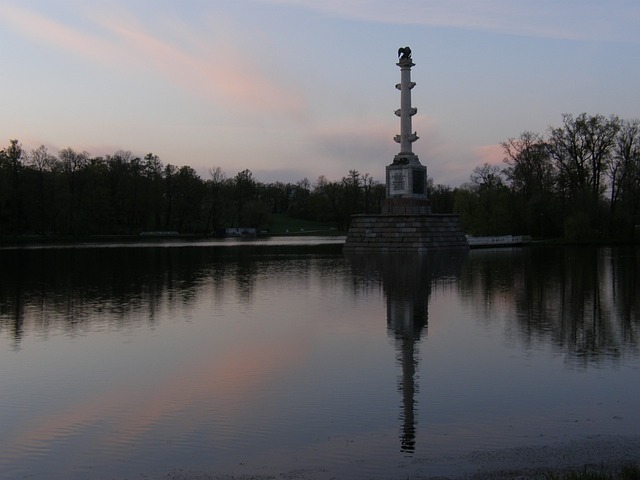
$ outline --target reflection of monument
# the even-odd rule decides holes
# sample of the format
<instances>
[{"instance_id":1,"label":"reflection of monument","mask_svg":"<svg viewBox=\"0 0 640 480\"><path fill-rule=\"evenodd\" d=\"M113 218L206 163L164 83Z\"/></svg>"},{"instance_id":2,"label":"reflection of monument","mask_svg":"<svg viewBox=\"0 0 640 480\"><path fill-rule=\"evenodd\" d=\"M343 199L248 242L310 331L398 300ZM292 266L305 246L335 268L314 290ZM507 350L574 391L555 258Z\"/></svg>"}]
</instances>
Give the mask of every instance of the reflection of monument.
<instances>
[{"instance_id":1,"label":"reflection of monument","mask_svg":"<svg viewBox=\"0 0 640 480\"><path fill-rule=\"evenodd\" d=\"M347 256L355 275L361 275L365 278L381 277L387 307L386 312L388 334L394 341L397 362L402 367L397 386L398 390L401 395L401 406L400 451L413 454L416 446L417 403L415 398L418 390L419 347L422 339L426 336L428 321L428 305L432 282L443 276L458 276L466 255L404 255L351 255Z\"/></svg>"},{"instance_id":2,"label":"reflection of monument","mask_svg":"<svg viewBox=\"0 0 640 480\"><path fill-rule=\"evenodd\" d=\"M397 64L401 71L401 82L395 86L401 93L400 109L396 110L395 114L400 117L400 134L393 139L400 144L400 152L395 156L392 164L386 167L386 198L382 207L382 215L353 215L345 246L345 251L357 252L376 251L413 251L424 252L436 249L460 247L469 248L457 214L432 214L428 197L427 184L427 170L412 151L412 145L418 138L416 132L412 132L412 117L418 112L411 104L411 91L416 84L411 81L411 69L414 65L409 47L403 47L398 50L399 59Z\"/></svg>"},{"instance_id":3,"label":"reflection of monument","mask_svg":"<svg viewBox=\"0 0 640 480\"><path fill-rule=\"evenodd\" d=\"M400 437L402 452L413 453L415 449L416 418L415 414L416 406L415 395L418 391L417 380L417 373L419 362L419 344L422 334L426 335L426 330L428 318L428 303L430 291L430 270L421 262L415 261L387 261L382 264L382 272L383 286L387 299L387 321L388 333L394 340L397 353L397 359L400 364L402 372L398 382L398 390L402 395L401 415L402 425Z\"/></svg>"}]
</instances>

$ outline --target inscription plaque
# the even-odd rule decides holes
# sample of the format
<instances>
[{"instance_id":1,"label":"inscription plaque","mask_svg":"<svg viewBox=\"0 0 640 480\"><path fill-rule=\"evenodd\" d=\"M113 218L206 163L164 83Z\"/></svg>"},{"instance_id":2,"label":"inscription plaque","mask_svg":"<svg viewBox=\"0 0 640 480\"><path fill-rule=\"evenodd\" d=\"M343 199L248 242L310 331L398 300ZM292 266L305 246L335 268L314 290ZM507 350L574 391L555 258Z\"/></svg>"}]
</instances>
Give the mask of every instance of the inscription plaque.
<instances>
[{"instance_id":1,"label":"inscription plaque","mask_svg":"<svg viewBox=\"0 0 640 480\"><path fill-rule=\"evenodd\" d=\"M391 189L394 193L398 191L402 192L406 190L406 173L403 171L392 172L391 185Z\"/></svg>"}]
</instances>

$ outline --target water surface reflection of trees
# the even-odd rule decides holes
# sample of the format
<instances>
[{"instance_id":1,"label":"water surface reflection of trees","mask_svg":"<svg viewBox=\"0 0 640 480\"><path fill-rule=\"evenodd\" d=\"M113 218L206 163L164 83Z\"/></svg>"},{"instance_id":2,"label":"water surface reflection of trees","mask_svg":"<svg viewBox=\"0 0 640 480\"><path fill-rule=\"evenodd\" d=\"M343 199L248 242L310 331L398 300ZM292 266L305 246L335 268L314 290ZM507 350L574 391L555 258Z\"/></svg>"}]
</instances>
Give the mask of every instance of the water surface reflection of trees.
<instances>
[{"instance_id":1,"label":"water surface reflection of trees","mask_svg":"<svg viewBox=\"0 0 640 480\"><path fill-rule=\"evenodd\" d=\"M136 322L155 323L155 312L164 301L188 303L202 272L192 266L197 260L194 255L167 248L64 248L60 249L45 249L11 250L0 252L0 259L3 268L0 274L0 329L11 329L16 344L19 344L25 331L36 331L46 336L53 330L74 334L98 324L108 328L125 328ZM132 313L146 311L143 316Z\"/></svg>"},{"instance_id":2,"label":"water surface reflection of trees","mask_svg":"<svg viewBox=\"0 0 640 480\"><path fill-rule=\"evenodd\" d=\"M571 362L577 365L586 365L631 354L638 355L638 330L640 326L640 311L636 300L640 297L640 251L636 248L550 247L548 248L480 250L471 252L460 279L460 294L462 301L486 322L493 323L503 316L507 335L511 340L523 343L527 349L540 344L551 344L556 351L566 354Z\"/></svg>"},{"instance_id":3,"label":"water surface reflection of trees","mask_svg":"<svg viewBox=\"0 0 640 480\"><path fill-rule=\"evenodd\" d=\"M161 312L170 311L178 306L186 312L194 306L202 289L213 289L213 300L221 304L224 294L232 291L239 302L251 303L261 267L277 271L268 258L283 258L279 248L264 249L259 247L224 248L180 247L157 246L153 247L56 248L0 250L0 332L7 332L13 339L14 347L19 348L24 336L30 332L45 337L55 332L76 335L88 330L103 329L121 330L145 324L153 326ZM313 262L308 249L286 247L287 259L295 258L297 262Z\"/></svg>"}]
</instances>

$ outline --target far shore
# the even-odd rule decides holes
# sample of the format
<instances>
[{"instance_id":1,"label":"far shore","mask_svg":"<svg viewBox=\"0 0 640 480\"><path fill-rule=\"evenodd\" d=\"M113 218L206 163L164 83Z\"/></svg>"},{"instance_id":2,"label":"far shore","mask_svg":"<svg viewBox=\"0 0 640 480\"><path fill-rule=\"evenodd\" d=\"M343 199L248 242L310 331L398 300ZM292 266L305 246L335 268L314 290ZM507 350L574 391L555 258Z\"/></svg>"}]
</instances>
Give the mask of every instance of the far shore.
<instances>
[{"instance_id":1,"label":"far shore","mask_svg":"<svg viewBox=\"0 0 640 480\"><path fill-rule=\"evenodd\" d=\"M210 234L180 234L171 232L154 234L153 232L147 234L129 235L82 235L72 236L50 235L0 235L0 247L41 246L101 244L120 243L140 244L152 242L157 243L188 242L195 243L222 239L233 240L262 240L270 238L297 237L336 237L347 236L347 231L332 230L307 230L265 233L254 236L218 236ZM639 242L626 242L611 240L595 240L571 241L560 238L535 238L518 246L608 246L639 245ZM501 246L490 246L490 248L501 248ZM503 246L507 248L513 248L513 246Z\"/></svg>"},{"instance_id":2,"label":"far shore","mask_svg":"<svg viewBox=\"0 0 640 480\"><path fill-rule=\"evenodd\" d=\"M290 237L323 236L328 237L345 236L347 233L334 230L310 230L308 231L264 234L251 237L236 237L230 236L226 237L207 234L143 235L89 235L67 236L31 235L9 236L0 236L0 246L41 245L66 245L96 243L128 243L169 242L196 242L226 239L251 240L275 237Z\"/></svg>"}]
</instances>

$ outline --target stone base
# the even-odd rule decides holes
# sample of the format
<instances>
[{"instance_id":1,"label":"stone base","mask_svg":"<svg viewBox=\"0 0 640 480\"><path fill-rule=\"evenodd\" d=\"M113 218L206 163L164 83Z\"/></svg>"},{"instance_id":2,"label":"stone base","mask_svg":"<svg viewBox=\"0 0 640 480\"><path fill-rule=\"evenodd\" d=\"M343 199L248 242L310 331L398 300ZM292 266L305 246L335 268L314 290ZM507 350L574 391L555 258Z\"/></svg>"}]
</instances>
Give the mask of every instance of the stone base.
<instances>
[{"instance_id":1,"label":"stone base","mask_svg":"<svg viewBox=\"0 0 640 480\"><path fill-rule=\"evenodd\" d=\"M386 198L382 205L382 214L397 215L408 215L406 214L415 215L422 215L431 213L430 201L425 198L412 198L396 197L394 198Z\"/></svg>"},{"instance_id":2,"label":"stone base","mask_svg":"<svg viewBox=\"0 0 640 480\"><path fill-rule=\"evenodd\" d=\"M452 214L402 215L381 214L383 215L353 215L343 251L359 253L374 252L430 252L434 250L441 250L462 248L468 250L468 243L458 216Z\"/></svg>"}]
</instances>

